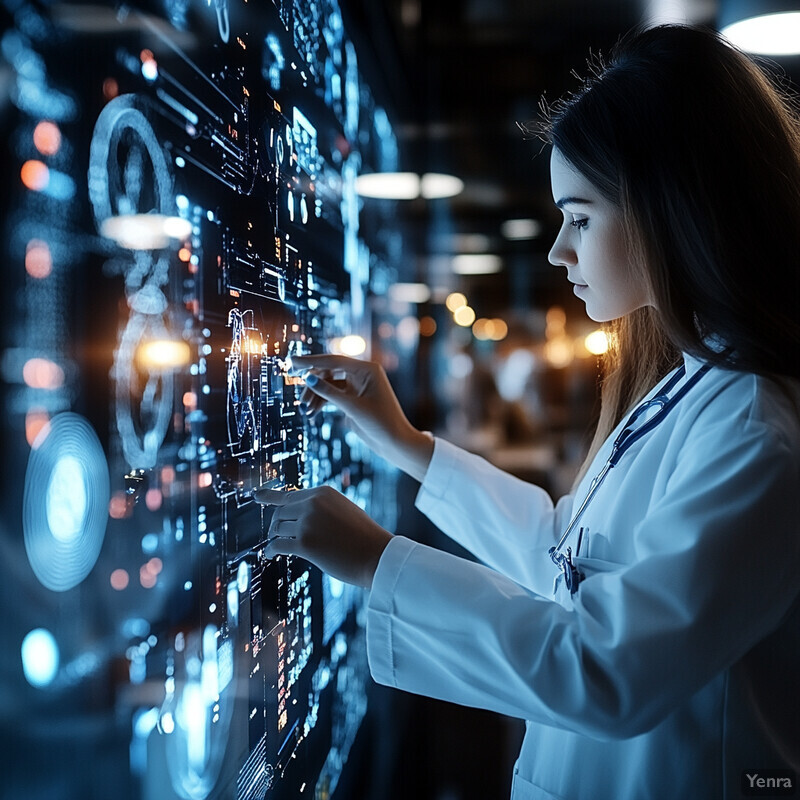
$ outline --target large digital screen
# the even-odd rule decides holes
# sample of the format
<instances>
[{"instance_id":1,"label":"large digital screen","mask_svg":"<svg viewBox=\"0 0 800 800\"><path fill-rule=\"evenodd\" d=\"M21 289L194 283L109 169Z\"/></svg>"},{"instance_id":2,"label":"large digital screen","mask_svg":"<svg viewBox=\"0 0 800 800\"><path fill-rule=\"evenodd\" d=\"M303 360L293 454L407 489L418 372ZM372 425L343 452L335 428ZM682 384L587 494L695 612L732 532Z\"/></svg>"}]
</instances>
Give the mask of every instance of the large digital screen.
<instances>
[{"instance_id":1,"label":"large digital screen","mask_svg":"<svg viewBox=\"0 0 800 800\"><path fill-rule=\"evenodd\" d=\"M394 474L368 452L332 407L310 421L298 408L303 379L290 372L292 355L325 351L368 352L375 327L373 296L391 279L392 256L380 226L365 224L355 186L360 172L397 169L397 146L389 118L373 98L337 0L156 0L116 5L3 0L0 75L4 150L2 345L3 458L0 540L3 609L1 795L10 798L235 798L241 800L334 796L366 707L368 674L363 629L363 592L331 579L300 559L262 555L271 513L251 499L256 486L293 489L330 483L391 530L395 523Z\"/></svg>"}]
</instances>

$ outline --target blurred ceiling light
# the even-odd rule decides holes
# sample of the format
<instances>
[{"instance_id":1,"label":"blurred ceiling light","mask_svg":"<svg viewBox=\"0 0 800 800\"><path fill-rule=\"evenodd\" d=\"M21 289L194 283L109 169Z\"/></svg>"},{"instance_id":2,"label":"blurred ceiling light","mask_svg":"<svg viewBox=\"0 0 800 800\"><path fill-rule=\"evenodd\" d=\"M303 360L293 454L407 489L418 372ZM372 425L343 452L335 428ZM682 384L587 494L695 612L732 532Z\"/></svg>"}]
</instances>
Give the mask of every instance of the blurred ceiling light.
<instances>
[{"instance_id":1,"label":"blurred ceiling light","mask_svg":"<svg viewBox=\"0 0 800 800\"><path fill-rule=\"evenodd\" d=\"M427 173L422 176L420 183L420 193L424 199L441 199L453 197L461 193L464 188L464 182L459 178L455 176L439 173Z\"/></svg>"},{"instance_id":2,"label":"blurred ceiling light","mask_svg":"<svg viewBox=\"0 0 800 800\"><path fill-rule=\"evenodd\" d=\"M137 350L137 359L142 368L149 370L174 369L188 364L191 358L191 350L187 342L167 339L153 340L143 343Z\"/></svg>"},{"instance_id":3,"label":"blurred ceiling light","mask_svg":"<svg viewBox=\"0 0 800 800\"><path fill-rule=\"evenodd\" d=\"M572 361L574 357L574 350L572 340L565 336L561 336L547 341L544 347L544 354L547 361L553 368L563 368L569 365Z\"/></svg>"},{"instance_id":4,"label":"blurred ceiling light","mask_svg":"<svg viewBox=\"0 0 800 800\"><path fill-rule=\"evenodd\" d=\"M509 219L502 223L501 228L501 233L506 239L513 240L526 240L533 239L540 235L542 229L542 225L538 220L532 219Z\"/></svg>"},{"instance_id":5,"label":"blurred ceiling light","mask_svg":"<svg viewBox=\"0 0 800 800\"><path fill-rule=\"evenodd\" d=\"M737 47L752 53L775 56L800 54L800 12L797 1L790 2L739 0L721 4L719 17L721 34Z\"/></svg>"},{"instance_id":6,"label":"blurred ceiling light","mask_svg":"<svg viewBox=\"0 0 800 800\"><path fill-rule=\"evenodd\" d=\"M566 322L566 314L563 308L556 306L551 306L546 313L546 336L548 339L553 338L564 333Z\"/></svg>"},{"instance_id":7,"label":"blurred ceiling light","mask_svg":"<svg viewBox=\"0 0 800 800\"><path fill-rule=\"evenodd\" d=\"M493 274L501 271L502 267L502 260L499 255L489 254L461 254L456 256L452 259L451 266L454 273L463 275L484 274Z\"/></svg>"},{"instance_id":8,"label":"blurred ceiling light","mask_svg":"<svg viewBox=\"0 0 800 800\"><path fill-rule=\"evenodd\" d=\"M461 233L459 234L454 234L452 238L452 249L457 252L464 253L482 253L488 251L492 242L489 237L483 234L473 233Z\"/></svg>"},{"instance_id":9,"label":"blurred ceiling light","mask_svg":"<svg viewBox=\"0 0 800 800\"><path fill-rule=\"evenodd\" d=\"M153 250L167 247L172 239L186 239L191 233L191 222L180 217L169 217L157 214L132 214L113 216L108 218L101 223L100 228L101 235L114 241L122 248L134 250Z\"/></svg>"},{"instance_id":10,"label":"blurred ceiling light","mask_svg":"<svg viewBox=\"0 0 800 800\"><path fill-rule=\"evenodd\" d=\"M431 296L430 288L425 283L398 283L391 286L388 291L390 299L394 301L418 304L427 302Z\"/></svg>"},{"instance_id":11,"label":"blurred ceiling light","mask_svg":"<svg viewBox=\"0 0 800 800\"><path fill-rule=\"evenodd\" d=\"M356 192L359 196L376 199L409 200L417 198L420 193L420 178L416 173L408 172L399 172L393 173L388 172L384 173L373 173L360 175L356 178L355 185Z\"/></svg>"},{"instance_id":12,"label":"blurred ceiling light","mask_svg":"<svg viewBox=\"0 0 800 800\"><path fill-rule=\"evenodd\" d=\"M465 295L459 292L453 292L446 297L445 304L448 310L454 312L459 308L467 305L467 299Z\"/></svg>"},{"instance_id":13,"label":"blurred ceiling light","mask_svg":"<svg viewBox=\"0 0 800 800\"><path fill-rule=\"evenodd\" d=\"M476 316L475 311L469 306L464 306L457 308L453 313L453 318L457 325L464 327L470 327L475 320Z\"/></svg>"},{"instance_id":14,"label":"blurred ceiling light","mask_svg":"<svg viewBox=\"0 0 800 800\"><path fill-rule=\"evenodd\" d=\"M438 173L426 173L422 177L412 172L387 172L358 175L355 182L356 193L361 197L377 199L402 200L413 200L420 196L427 200L453 197L463 191L464 185L462 180L454 176Z\"/></svg>"},{"instance_id":15,"label":"blurred ceiling light","mask_svg":"<svg viewBox=\"0 0 800 800\"><path fill-rule=\"evenodd\" d=\"M491 337L493 341L500 341L506 338L508 331L508 325L504 320L497 318L490 321L493 323L493 333Z\"/></svg>"},{"instance_id":16,"label":"blurred ceiling light","mask_svg":"<svg viewBox=\"0 0 800 800\"><path fill-rule=\"evenodd\" d=\"M601 355L607 352L609 347L609 343L608 338L605 332L601 330L595 330L587 335L584 340L584 344L589 353L596 355Z\"/></svg>"},{"instance_id":17,"label":"blurred ceiling light","mask_svg":"<svg viewBox=\"0 0 800 800\"><path fill-rule=\"evenodd\" d=\"M487 325L491 321L485 318L480 318L475 320L472 326L472 332L475 337L480 340L487 340L490 338L487 330Z\"/></svg>"},{"instance_id":18,"label":"blurred ceiling light","mask_svg":"<svg viewBox=\"0 0 800 800\"><path fill-rule=\"evenodd\" d=\"M507 324L502 319L494 318L495 319L480 318L475 321L472 327L473 334L477 339L487 341L487 340L500 341L506 337L508 330Z\"/></svg>"}]
</instances>

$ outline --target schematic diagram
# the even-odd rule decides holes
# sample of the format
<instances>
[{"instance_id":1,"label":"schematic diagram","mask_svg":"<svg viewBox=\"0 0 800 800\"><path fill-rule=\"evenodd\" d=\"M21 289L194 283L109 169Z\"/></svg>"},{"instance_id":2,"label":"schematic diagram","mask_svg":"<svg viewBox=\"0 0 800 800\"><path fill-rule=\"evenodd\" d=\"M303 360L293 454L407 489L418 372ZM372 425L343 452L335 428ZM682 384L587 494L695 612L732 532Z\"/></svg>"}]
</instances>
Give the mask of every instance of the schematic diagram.
<instances>
[{"instance_id":1,"label":"schematic diagram","mask_svg":"<svg viewBox=\"0 0 800 800\"><path fill-rule=\"evenodd\" d=\"M303 379L291 372L292 355L323 352L348 334L371 343L370 264L390 258L361 223L354 179L361 170L396 169L392 129L364 82L337 0L285 0L256 4L241 0L132 2L95 12L29 0L2 0L12 25L0 38L0 54L15 78L12 171L22 176L9 216L8 257L27 271L14 290L23 324L5 327L3 373L8 379L10 458L28 460L24 476L13 476L3 510L19 524L37 604L61 609L33 640L56 648L51 678L17 670L37 709L60 704L70 712L57 734L67 740L111 729L109 749L122 796L143 800L277 800L334 797L366 708L369 675L363 626L364 595L297 559L263 555L271 513L252 500L259 485L287 491L329 483L391 530L395 522L392 470L370 454L331 406L311 421L300 412ZM22 796L44 796L56 782L63 797L103 796L99 778L72 760L54 764L47 789L27 763L15 779ZM87 706L104 724L75 725ZM52 329L41 334L41 306L54 316ZM47 743L26 740L34 760Z\"/></svg>"}]
</instances>

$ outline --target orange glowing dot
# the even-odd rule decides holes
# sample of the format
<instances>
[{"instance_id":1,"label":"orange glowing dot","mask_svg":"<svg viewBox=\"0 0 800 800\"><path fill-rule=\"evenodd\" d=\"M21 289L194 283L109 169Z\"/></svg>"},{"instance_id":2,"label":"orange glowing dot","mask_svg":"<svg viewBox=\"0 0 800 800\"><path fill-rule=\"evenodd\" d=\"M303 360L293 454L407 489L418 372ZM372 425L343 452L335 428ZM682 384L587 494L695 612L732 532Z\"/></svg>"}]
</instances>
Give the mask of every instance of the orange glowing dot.
<instances>
[{"instance_id":1,"label":"orange glowing dot","mask_svg":"<svg viewBox=\"0 0 800 800\"><path fill-rule=\"evenodd\" d=\"M109 516L114 519L120 519L125 518L128 514L128 499L126 493L123 491L118 491L113 494L109 502Z\"/></svg>"},{"instance_id":2,"label":"orange glowing dot","mask_svg":"<svg viewBox=\"0 0 800 800\"><path fill-rule=\"evenodd\" d=\"M420 335L428 337L433 335L437 329L437 325L433 317L429 316L423 316L419 322L419 329Z\"/></svg>"},{"instance_id":3,"label":"orange glowing dot","mask_svg":"<svg viewBox=\"0 0 800 800\"><path fill-rule=\"evenodd\" d=\"M241 295L239 291L234 289L229 289L230 296L237 298Z\"/></svg>"},{"instance_id":4,"label":"orange glowing dot","mask_svg":"<svg viewBox=\"0 0 800 800\"><path fill-rule=\"evenodd\" d=\"M37 160L28 160L21 167L20 174L23 185L27 188L33 191L40 191L46 188L49 182L49 169L45 164Z\"/></svg>"},{"instance_id":5,"label":"orange glowing dot","mask_svg":"<svg viewBox=\"0 0 800 800\"><path fill-rule=\"evenodd\" d=\"M196 274L199 270L199 265L195 263L191 262L188 265L188 269L189 273L194 274Z\"/></svg>"},{"instance_id":6,"label":"orange glowing dot","mask_svg":"<svg viewBox=\"0 0 800 800\"><path fill-rule=\"evenodd\" d=\"M110 581L112 588L118 591L124 590L129 585L129 576L126 570L120 568L113 571L110 577Z\"/></svg>"},{"instance_id":7,"label":"orange glowing dot","mask_svg":"<svg viewBox=\"0 0 800 800\"><path fill-rule=\"evenodd\" d=\"M171 466L164 466L161 471L161 480L163 484L169 484L173 482L175 478L175 469Z\"/></svg>"},{"instance_id":8,"label":"orange glowing dot","mask_svg":"<svg viewBox=\"0 0 800 800\"><path fill-rule=\"evenodd\" d=\"M184 393L182 400L185 407L189 410L193 410L197 408L198 402L198 397L196 393L192 391L188 391Z\"/></svg>"},{"instance_id":9,"label":"orange glowing dot","mask_svg":"<svg viewBox=\"0 0 800 800\"><path fill-rule=\"evenodd\" d=\"M140 58L143 63L154 59L154 55L151 50L144 48L140 53Z\"/></svg>"},{"instance_id":10,"label":"orange glowing dot","mask_svg":"<svg viewBox=\"0 0 800 800\"><path fill-rule=\"evenodd\" d=\"M119 87L117 81L113 78L109 77L104 80L102 87L103 94L106 100L110 100L116 97L119 93Z\"/></svg>"},{"instance_id":11,"label":"orange glowing dot","mask_svg":"<svg viewBox=\"0 0 800 800\"><path fill-rule=\"evenodd\" d=\"M44 155L48 156L52 156L59 150L61 142L61 134L59 128L55 123L48 121L41 121L36 126L33 133L33 139L35 147Z\"/></svg>"},{"instance_id":12,"label":"orange glowing dot","mask_svg":"<svg viewBox=\"0 0 800 800\"><path fill-rule=\"evenodd\" d=\"M62 386L65 378L63 370L60 366L46 359L40 358L31 358L23 365L23 380L30 388L53 390Z\"/></svg>"},{"instance_id":13,"label":"orange glowing dot","mask_svg":"<svg viewBox=\"0 0 800 800\"><path fill-rule=\"evenodd\" d=\"M150 488L145 495L145 504L149 511L156 511L161 507L163 500L162 492L157 488Z\"/></svg>"},{"instance_id":14,"label":"orange glowing dot","mask_svg":"<svg viewBox=\"0 0 800 800\"><path fill-rule=\"evenodd\" d=\"M185 247L182 247L178 252L178 257L181 261L186 262L190 261L191 256L191 250Z\"/></svg>"},{"instance_id":15,"label":"orange glowing dot","mask_svg":"<svg viewBox=\"0 0 800 800\"><path fill-rule=\"evenodd\" d=\"M26 439L29 445L33 448L35 441L37 449L46 436L46 432L41 440L37 442L38 437L46 427L49 433L49 414L43 409L32 408L26 414L25 421Z\"/></svg>"},{"instance_id":16,"label":"orange glowing dot","mask_svg":"<svg viewBox=\"0 0 800 800\"><path fill-rule=\"evenodd\" d=\"M52 268L52 260L50 248L46 242L38 239L33 239L28 242L26 249L25 262L25 269L32 278L42 279L47 277L51 274Z\"/></svg>"},{"instance_id":17,"label":"orange glowing dot","mask_svg":"<svg viewBox=\"0 0 800 800\"><path fill-rule=\"evenodd\" d=\"M199 473L198 480L198 486L201 488L206 488L212 485L213 480L211 473L207 472Z\"/></svg>"},{"instance_id":18,"label":"orange glowing dot","mask_svg":"<svg viewBox=\"0 0 800 800\"><path fill-rule=\"evenodd\" d=\"M144 568L152 575L158 575L162 571L163 567L163 563L161 559L157 557L152 557L147 563Z\"/></svg>"},{"instance_id":19,"label":"orange glowing dot","mask_svg":"<svg viewBox=\"0 0 800 800\"><path fill-rule=\"evenodd\" d=\"M297 324L293 324L292 327L292 332L298 332L299 330L299 325Z\"/></svg>"}]
</instances>

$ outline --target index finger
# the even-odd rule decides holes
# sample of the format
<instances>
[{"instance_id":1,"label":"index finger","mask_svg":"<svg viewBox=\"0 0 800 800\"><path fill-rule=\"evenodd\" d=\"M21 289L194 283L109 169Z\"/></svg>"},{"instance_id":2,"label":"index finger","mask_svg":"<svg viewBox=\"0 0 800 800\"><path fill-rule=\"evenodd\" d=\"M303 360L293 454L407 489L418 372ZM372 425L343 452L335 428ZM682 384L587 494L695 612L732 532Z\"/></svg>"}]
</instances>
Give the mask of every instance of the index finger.
<instances>
[{"instance_id":1,"label":"index finger","mask_svg":"<svg viewBox=\"0 0 800 800\"><path fill-rule=\"evenodd\" d=\"M253 491L253 498L259 503L263 505L271 505L282 506L302 498L298 497L299 490L284 490L267 488L265 485L257 488Z\"/></svg>"},{"instance_id":2,"label":"index finger","mask_svg":"<svg viewBox=\"0 0 800 800\"><path fill-rule=\"evenodd\" d=\"M290 370L291 372L316 368L332 370L351 371L362 366L367 362L358 359L346 356L333 354L316 354L314 355L302 355L291 356L291 365Z\"/></svg>"}]
</instances>

